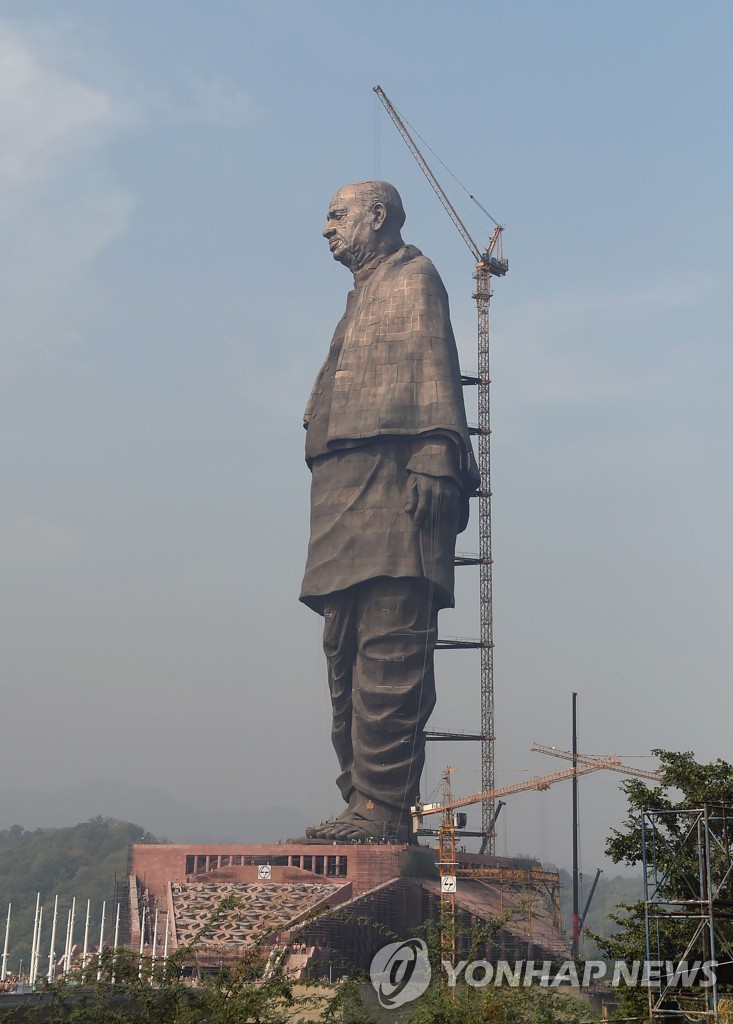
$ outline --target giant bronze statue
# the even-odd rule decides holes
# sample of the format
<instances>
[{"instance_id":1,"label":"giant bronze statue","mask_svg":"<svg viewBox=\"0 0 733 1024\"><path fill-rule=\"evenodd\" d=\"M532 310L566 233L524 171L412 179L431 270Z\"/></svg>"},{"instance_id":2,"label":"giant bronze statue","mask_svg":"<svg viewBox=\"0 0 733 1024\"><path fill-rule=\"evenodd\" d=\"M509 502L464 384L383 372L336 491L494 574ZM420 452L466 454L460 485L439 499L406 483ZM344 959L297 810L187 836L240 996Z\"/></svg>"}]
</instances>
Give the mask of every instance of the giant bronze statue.
<instances>
[{"instance_id":1,"label":"giant bronze statue","mask_svg":"<svg viewBox=\"0 0 733 1024\"><path fill-rule=\"evenodd\" d=\"M324 617L324 644L332 706L332 739L341 770L337 783L347 807L339 817L306 830L311 840L350 842L385 837L404 842L410 838L410 805L416 801L425 754L425 726L435 704L434 654L439 608L453 606L455 540L468 520L468 499L480 482L468 435L459 368L446 291L433 264L400 236L405 214L397 189L385 182L374 181L344 186L332 197L323 234L333 256L354 274L354 286L305 410L306 460L312 474L310 543L300 599Z\"/></svg>"}]
</instances>

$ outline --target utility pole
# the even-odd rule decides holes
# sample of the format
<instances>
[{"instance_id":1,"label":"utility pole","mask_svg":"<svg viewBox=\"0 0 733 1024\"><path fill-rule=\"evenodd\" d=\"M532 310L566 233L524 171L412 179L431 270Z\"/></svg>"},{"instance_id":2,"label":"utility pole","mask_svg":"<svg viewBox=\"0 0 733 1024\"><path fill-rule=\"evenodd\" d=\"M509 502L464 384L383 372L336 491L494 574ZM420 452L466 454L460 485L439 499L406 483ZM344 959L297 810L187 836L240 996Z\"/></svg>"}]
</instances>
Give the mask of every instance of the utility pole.
<instances>
[{"instance_id":1,"label":"utility pole","mask_svg":"<svg viewBox=\"0 0 733 1024\"><path fill-rule=\"evenodd\" d=\"M578 761L577 738L577 692L572 692L572 764L573 768L572 789L572 874L573 914L572 918L573 930L571 949L573 957L577 958L579 951L580 930L579 903L579 884L578 841L579 833L578 810Z\"/></svg>"}]
</instances>

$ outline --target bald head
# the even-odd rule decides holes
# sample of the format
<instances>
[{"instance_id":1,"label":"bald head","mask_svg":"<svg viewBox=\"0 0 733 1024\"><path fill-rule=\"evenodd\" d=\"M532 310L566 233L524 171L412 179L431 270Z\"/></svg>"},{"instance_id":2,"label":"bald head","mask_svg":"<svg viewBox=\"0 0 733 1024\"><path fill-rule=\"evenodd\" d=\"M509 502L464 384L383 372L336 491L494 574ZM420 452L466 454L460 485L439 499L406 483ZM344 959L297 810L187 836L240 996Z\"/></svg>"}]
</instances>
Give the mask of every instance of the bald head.
<instances>
[{"instance_id":1,"label":"bald head","mask_svg":"<svg viewBox=\"0 0 733 1024\"><path fill-rule=\"evenodd\" d=\"M379 180L362 182L346 187L354 189L360 201L366 205L368 209L372 209L375 204L382 204L387 212L387 221L392 223L395 228L399 231L404 224L406 218L401 198L396 188L388 182Z\"/></svg>"},{"instance_id":2,"label":"bald head","mask_svg":"<svg viewBox=\"0 0 733 1024\"><path fill-rule=\"evenodd\" d=\"M344 186L338 190L331 201L323 234L335 259L348 267L354 273L394 252L403 245L400 229L405 222L405 213L399 193L390 183L381 181L367 181Z\"/></svg>"}]
</instances>

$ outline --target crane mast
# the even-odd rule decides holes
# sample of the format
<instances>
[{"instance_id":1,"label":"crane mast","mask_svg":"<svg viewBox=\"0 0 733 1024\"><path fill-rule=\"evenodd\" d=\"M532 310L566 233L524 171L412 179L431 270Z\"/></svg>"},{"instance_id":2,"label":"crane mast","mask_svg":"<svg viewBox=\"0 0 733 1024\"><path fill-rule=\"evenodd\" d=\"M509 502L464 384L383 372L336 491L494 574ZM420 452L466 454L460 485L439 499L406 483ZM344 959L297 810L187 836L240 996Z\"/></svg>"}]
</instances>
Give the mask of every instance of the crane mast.
<instances>
[{"instance_id":1,"label":"crane mast","mask_svg":"<svg viewBox=\"0 0 733 1024\"><path fill-rule=\"evenodd\" d=\"M413 139L404 122L380 86L375 86L374 90L476 261L474 276L478 326L478 365L476 378L464 376L464 383L476 384L478 395L478 446L477 458L481 481L478 497L478 519L479 549L478 556L480 603L480 639L477 645L480 650L480 726L481 748L481 787L486 797L481 803L481 853L495 854L495 832L496 806L494 796L489 795L495 788L495 721L493 659L494 642L493 627L493 574L491 507L490 409L490 322L491 276L505 276L508 270L508 261L503 258L501 246L503 228L498 223L485 250L480 249L468 231Z\"/></svg>"},{"instance_id":2,"label":"crane mast","mask_svg":"<svg viewBox=\"0 0 733 1024\"><path fill-rule=\"evenodd\" d=\"M478 463L481 485L478 497L479 539L480 637L480 727L483 738L481 745L481 787L485 792L495 788L495 729L494 674L493 595L493 573L491 495L490 406L490 333L489 312L491 292L491 273L487 265L480 260L475 271L478 326ZM482 802L482 853L495 854L495 801L493 797Z\"/></svg>"}]
</instances>

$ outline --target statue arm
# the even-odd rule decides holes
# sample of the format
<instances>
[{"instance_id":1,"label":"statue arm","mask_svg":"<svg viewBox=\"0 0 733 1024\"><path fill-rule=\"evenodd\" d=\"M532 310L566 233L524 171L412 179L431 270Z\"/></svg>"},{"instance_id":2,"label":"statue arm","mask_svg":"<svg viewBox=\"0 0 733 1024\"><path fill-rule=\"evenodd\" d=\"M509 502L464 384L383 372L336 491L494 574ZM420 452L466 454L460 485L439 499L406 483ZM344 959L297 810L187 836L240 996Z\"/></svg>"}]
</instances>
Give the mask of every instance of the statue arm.
<instances>
[{"instance_id":1,"label":"statue arm","mask_svg":"<svg viewBox=\"0 0 733 1024\"><path fill-rule=\"evenodd\" d=\"M455 482L457 486L461 487L462 481L459 450L455 441L450 437L439 434L435 434L416 439L413 443L413 453L407 464L408 473L426 476L447 478Z\"/></svg>"},{"instance_id":2,"label":"statue arm","mask_svg":"<svg viewBox=\"0 0 733 1024\"><path fill-rule=\"evenodd\" d=\"M453 510L460 500L461 483L460 462L457 446L451 438L441 435L432 435L413 442L414 452L407 465L408 474L405 510L412 515L416 525L420 527L427 527L437 518Z\"/></svg>"},{"instance_id":3,"label":"statue arm","mask_svg":"<svg viewBox=\"0 0 733 1024\"><path fill-rule=\"evenodd\" d=\"M412 454L407 464L408 475L405 508L412 516L417 526L427 527L441 515L451 514L458 509L459 530L465 529L468 513L467 487L471 458L459 433L437 429L414 438L412 442ZM454 379L456 388L453 408L464 417L458 362L449 316L447 297L438 275L430 264L430 273L418 273L413 279L413 287L406 290L413 302L412 322L421 326L416 338L407 348L415 355L423 356L425 352L424 335L428 334L431 340L431 354L435 360L434 371L437 379ZM434 344L440 338L443 345Z\"/></svg>"}]
</instances>

